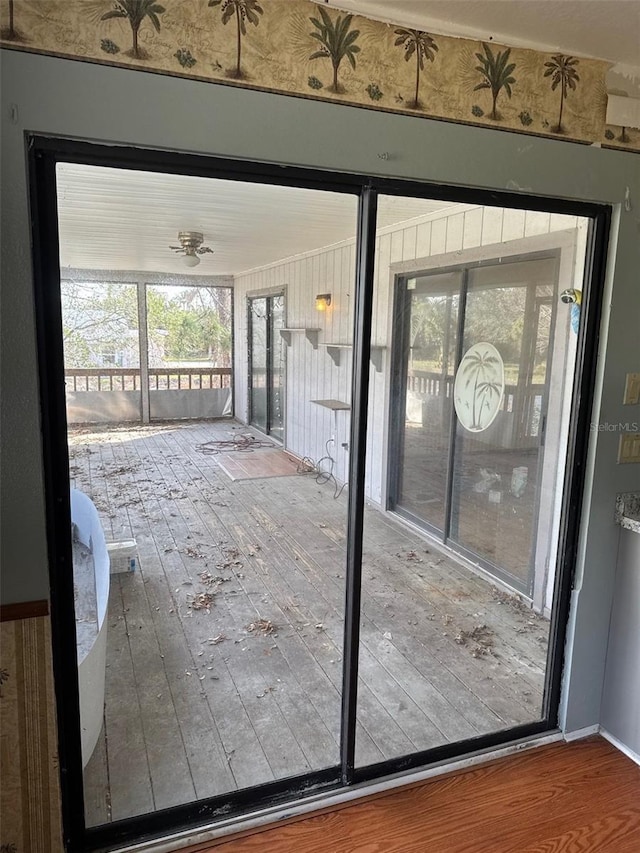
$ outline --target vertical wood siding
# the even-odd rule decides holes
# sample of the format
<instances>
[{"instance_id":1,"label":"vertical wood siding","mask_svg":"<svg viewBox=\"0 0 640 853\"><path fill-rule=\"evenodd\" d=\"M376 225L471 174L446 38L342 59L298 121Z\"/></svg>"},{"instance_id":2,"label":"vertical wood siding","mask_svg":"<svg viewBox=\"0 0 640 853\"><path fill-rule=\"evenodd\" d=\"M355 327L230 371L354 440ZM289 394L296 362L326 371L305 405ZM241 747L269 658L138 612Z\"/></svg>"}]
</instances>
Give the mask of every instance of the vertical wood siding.
<instances>
[{"instance_id":1,"label":"vertical wood siding","mask_svg":"<svg viewBox=\"0 0 640 853\"><path fill-rule=\"evenodd\" d=\"M328 447L335 461L334 474L341 483L347 479L348 453L341 445L349 440L350 415L347 411L334 413L310 402L319 399L338 399L350 403L352 349L341 349L339 366L335 365L327 352L326 343L351 344L355 279L355 239L235 276L235 336L236 346L234 372L236 416L245 422L248 416L247 361L247 296L277 288L285 290L287 326L291 328L320 328L319 343L316 351L302 332L291 333L291 346L286 347L286 393L285 448L293 453L317 460L326 455L326 443L333 435L336 441ZM446 215L434 214L391 228L381 229L377 237L372 345L384 347L381 373L371 367L366 491L368 499L376 503L382 503L386 452L390 363L393 264L416 261L416 271L431 266L438 255L457 253L462 263L466 251L495 245L495 257L500 257L504 243L555 231L577 228L577 217L529 211L459 205L451 208ZM315 295L331 292L332 304L327 312L315 310Z\"/></svg>"}]
</instances>

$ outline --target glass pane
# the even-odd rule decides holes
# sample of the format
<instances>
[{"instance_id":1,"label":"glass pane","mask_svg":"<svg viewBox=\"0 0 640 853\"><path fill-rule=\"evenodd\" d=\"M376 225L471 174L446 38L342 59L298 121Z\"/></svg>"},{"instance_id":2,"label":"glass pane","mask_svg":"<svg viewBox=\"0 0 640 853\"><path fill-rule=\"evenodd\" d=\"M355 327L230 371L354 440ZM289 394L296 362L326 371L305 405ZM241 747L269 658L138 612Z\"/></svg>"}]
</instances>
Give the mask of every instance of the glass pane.
<instances>
[{"instance_id":1,"label":"glass pane","mask_svg":"<svg viewBox=\"0 0 640 853\"><path fill-rule=\"evenodd\" d=\"M140 349L139 345L137 289L135 285L104 282L81 282L62 279L61 285L67 414L69 424L135 421L141 419Z\"/></svg>"},{"instance_id":2,"label":"glass pane","mask_svg":"<svg viewBox=\"0 0 640 853\"><path fill-rule=\"evenodd\" d=\"M547 384L553 302L548 297L543 307L539 295L555 285L557 274L557 259L553 258L490 266L470 271L466 300L462 358L456 403L459 413L457 421L450 538L509 578L521 590L529 594L532 578L538 477L548 393Z\"/></svg>"},{"instance_id":3,"label":"glass pane","mask_svg":"<svg viewBox=\"0 0 640 853\"><path fill-rule=\"evenodd\" d=\"M406 387L404 413L405 422L401 442L397 507L440 530L444 529L453 395L452 391L456 354L460 273L445 275L424 276L399 282L397 297L403 308L402 316L398 315L399 332L404 342L403 360L406 364Z\"/></svg>"},{"instance_id":4,"label":"glass pane","mask_svg":"<svg viewBox=\"0 0 640 853\"><path fill-rule=\"evenodd\" d=\"M251 423L266 433L268 424L267 357L268 300L264 298L249 299L250 370L250 391Z\"/></svg>"},{"instance_id":5,"label":"glass pane","mask_svg":"<svg viewBox=\"0 0 640 853\"><path fill-rule=\"evenodd\" d=\"M356 763L361 766L508 729L542 718L562 493L577 335L571 329L571 311L558 296L567 287L580 288L587 222L544 214L383 196L379 198L369 407L356 746ZM540 252L541 229L548 235L546 252Z\"/></svg>"},{"instance_id":6,"label":"glass pane","mask_svg":"<svg viewBox=\"0 0 640 853\"><path fill-rule=\"evenodd\" d=\"M271 344L270 375L271 386L269 420L269 434L282 442L284 435L285 376L286 343L279 331L285 327L285 304L283 295L270 297L271 309L271 327L270 340Z\"/></svg>"},{"instance_id":7,"label":"glass pane","mask_svg":"<svg viewBox=\"0 0 640 853\"><path fill-rule=\"evenodd\" d=\"M146 285L146 299L148 371L149 375L149 404L151 420L165 420L213 418L231 414L231 310L232 292L230 288L174 285Z\"/></svg>"},{"instance_id":8,"label":"glass pane","mask_svg":"<svg viewBox=\"0 0 640 853\"><path fill-rule=\"evenodd\" d=\"M75 563L83 581L76 586L77 634L82 639L100 612L103 620L79 671L83 734L85 815L89 827L218 796L223 804L238 791L333 767L338 779L344 623L344 579L357 199L352 196L288 187L63 164L58 168L62 267L124 270L146 287L148 323L141 331L148 341L150 424L103 421L105 399L117 393L105 379L85 407L97 423L69 428ZM79 311L77 290L65 293L69 362L84 369L122 367L138 376L138 362L122 361L125 348L138 346L136 286L110 289L102 283L94 287L100 311ZM179 228L202 223L205 252L196 267L172 250ZM236 418L212 416L209 408L222 390L214 381L231 367ZM233 278L233 365L228 360L229 290L205 287L203 281ZM79 359L97 334L101 362ZM74 239L73 224L76 207L82 206L82 239ZM316 310L316 295L331 292L331 302L323 312ZM273 374L271 406L267 404L266 368ZM251 412L263 430L250 426Z\"/></svg>"}]
</instances>

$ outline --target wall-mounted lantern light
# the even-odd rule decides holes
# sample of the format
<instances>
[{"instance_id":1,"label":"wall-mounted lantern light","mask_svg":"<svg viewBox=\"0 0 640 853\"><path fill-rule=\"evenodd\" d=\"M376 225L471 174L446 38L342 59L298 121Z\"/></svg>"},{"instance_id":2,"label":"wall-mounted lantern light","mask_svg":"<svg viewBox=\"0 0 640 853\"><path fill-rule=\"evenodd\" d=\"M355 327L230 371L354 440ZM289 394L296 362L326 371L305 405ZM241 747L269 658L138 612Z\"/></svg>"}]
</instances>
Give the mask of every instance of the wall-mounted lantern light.
<instances>
[{"instance_id":1,"label":"wall-mounted lantern light","mask_svg":"<svg viewBox=\"0 0 640 853\"><path fill-rule=\"evenodd\" d=\"M331 294L327 293L317 295L315 299L315 304L316 310L321 311L326 311L331 304Z\"/></svg>"}]
</instances>

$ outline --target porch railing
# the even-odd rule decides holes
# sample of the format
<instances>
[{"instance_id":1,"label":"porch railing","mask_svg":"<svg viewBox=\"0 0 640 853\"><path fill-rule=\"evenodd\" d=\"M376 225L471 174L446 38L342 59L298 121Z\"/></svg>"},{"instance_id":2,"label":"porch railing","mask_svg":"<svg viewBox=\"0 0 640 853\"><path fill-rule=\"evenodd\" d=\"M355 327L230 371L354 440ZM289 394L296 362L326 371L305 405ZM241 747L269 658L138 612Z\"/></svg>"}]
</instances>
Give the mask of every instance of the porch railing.
<instances>
[{"instance_id":1,"label":"porch railing","mask_svg":"<svg viewBox=\"0 0 640 853\"><path fill-rule=\"evenodd\" d=\"M453 394L454 376L450 374L444 375L437 372L413 370L409 369L407 379L407 390L420 396L441 397L451 398ZM522 398L520 402L520 416L523 426L523 434L528 437L537 437L539 432L542 402L545 386L541 383L533 383L522 389ZM517 399L519 390L517 385L505 385L501 411L509 413L515 412Z\"/></svg>"},{"instance_id":2,"label":"porch railing","mask_svg":"<svg viewBox=\"0 0 640 853\"><path fill-rule=\"evenodd\" d=\"M231 367L189 367L163 367L148 369L150 390L205 390L231 388ZM84 392L141 391L141 372L139 368L66 368L65 375L67 390L75 393Z\"/></svg>"}]
</instances>

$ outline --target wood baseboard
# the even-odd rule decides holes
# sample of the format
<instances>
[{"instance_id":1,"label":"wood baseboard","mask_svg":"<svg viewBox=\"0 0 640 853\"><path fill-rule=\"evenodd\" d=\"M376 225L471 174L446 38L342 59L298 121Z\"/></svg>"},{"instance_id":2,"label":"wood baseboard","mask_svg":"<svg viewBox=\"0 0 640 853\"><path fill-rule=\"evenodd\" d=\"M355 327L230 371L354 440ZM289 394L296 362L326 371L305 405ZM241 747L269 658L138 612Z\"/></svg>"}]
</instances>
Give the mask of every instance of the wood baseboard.
<instances>
[{"instance_id":1,"label":"wood baseboard","mask_svg":"<svg viewBox=\"0 0 640 853\"><path fill-rule=\"evenodd\" d=\"M6 622L45 616L49 615L49 602L46 600L38 600L36 601L21 602L10 604L6 604L0 605L0 622Z\"/></svg>"}]
</instances>

